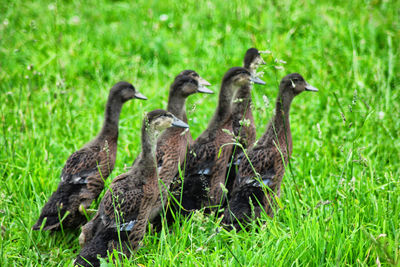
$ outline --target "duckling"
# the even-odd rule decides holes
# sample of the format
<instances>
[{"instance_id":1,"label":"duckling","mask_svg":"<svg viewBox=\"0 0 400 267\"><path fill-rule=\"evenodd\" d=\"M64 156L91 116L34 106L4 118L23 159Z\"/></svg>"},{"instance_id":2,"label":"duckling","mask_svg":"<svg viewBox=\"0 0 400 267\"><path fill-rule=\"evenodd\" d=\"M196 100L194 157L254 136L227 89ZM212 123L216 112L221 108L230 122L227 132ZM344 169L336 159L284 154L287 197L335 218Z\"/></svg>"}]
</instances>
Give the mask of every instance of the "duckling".
<instances>
[{"instance_id":1,"label":"duckling","mask_svg":"<svg viewBox=\"0 0 400 267\"><path fill-rule=\"evenodd\" d=\"M71 155L66 162L61 174L61 180L56 191L52 195L41 211L40 217L32 228L34 230L40 230L43 224L43 230L59 230L62 224L62 228L78 228L86 219L84 212L98 196L104 188L104 182L113 170L115 164L117 149L119 119L122 106L125 102L133 98L146 100L147 98L135 89L133 85L127 82L119 82L111 88L107 102L103 126L99 134L93 140Z\"/></svg>"},{"instance_id":2,"label":"duckling","mask_svg":"<svg viewBox=\"0 0 400 267\"><path fill-rule=\"evenodd\" d=\"M292 138L290 129L289 112L291 103L294 97L304 91L319 91L307 83L301 75L297 73L286 75L282 80L279 87L279 92L276 103L276 113L269 123L265 132L254 147L250 148L247 153L250 160L250 163L243 154L237 158L240 162L233 191L227 207L224 213L224 217L222 222L226 225L232 225L240 231L240 225L251 220L252 211L250 201L254 207L255 218L259 217L263 209L272 218L274 214L273 209L274 196L279 197L282 179L285 171L285 165L287 164L292 153Z\"/></svg>"},{"instance_id":3,"label":"duckling","mask_svg":"<svg viewBox=\"0 0 400 267\"><path fill-rule=\"evenodd\" d=\"M84 266L99 266L98 254L102 257L106 256L108 251L112 251L112 249L120 249L129 254L129 248L137 249L139 242L143 238L150 213L159 192L158 185L158 177L156 157L156 151L157 137L162 131L171 126L183 128L188 128L187 124L177 118L171 113L164 110L154 110L146 115L142 125L142 151L131 170L130 171L115 178L111 184L109 189L105 194L101 202L97 213L90 223L95 231L93 235L88 242L83 231L80 237L80 241L83 241L84 245L75 262L77 264Z\"/></svg>"},{"instance_id":4,"label":"duckling","mask_svg":"<svg viewBox=\"0 0 400 267\"><path fill-rule=\"evenodd\" d=\"M244 149L251 147L254 143L256 138L256 129L252 112L252 106L251 87L244 86L240 88L233 103L233 131L238 141ZM257 76L257 69L260 65L264 65L265 63L259 52L256 48L251 48L246 51L243 64L245 68L250 72L253 79L257 84L265 85L266 83ZM233 149L232 159L228 165L228 176L225 184L228 191L228 196L232 191L233 185L236 175L236 156L241 153L242 148L236 145Z\"/></svg>"},{"instance_id":5,"label":"duckling","mask_svg":"<svg viewBox=\"0 0 400 267\"><path fill-rule=\"evenodd\" d=\"M187 145L193 142L189 129L176 128L172 127L167 129L162 133L157 142L157 160L160 178L162 182L161 191L162 194L157 199L151 218L154 219L160 212L163 206L161 205L166 203L166 194L172 181L178 170L178 165L184 161L187 148ZM187 123L187 118L185 104L187 97L195 93L204 93L209 94L214 93L201 84L205 84L204 80L194 71L184 71L176 77L170 89L168 104L167 110L186 123Z\"/></svg>"},{"instance_id":6,"label":"duckling","mask_svg":"<svg viewBox=\"0 0 400 267\"><path fill-rule=\"evenodd\" d=\"M240 88L233 103L233 128L234 134L238 137L239 141L243 146L244 148L249 147L255 142L256 136L256 130L253 116L252 111L251 86L245 86ZM260 79L257 75L257 68L265 63L261 56L259 52L256 48L251 48L247 50L244 59L244 66L251 74L253 81L258 84L265 85L266 83Z\"/></svg>"},{"instance_id":7,"label":"duckling","mask_svg":"<svg viewBox=\"0 0 400 267\"><path fill-rule=\"evenodd\" d=\"M222 81L217 108L206 130L195 140L194 144L190 146L186 158L186 166L181 166L184 171L184 176L183 187L181 190L180 179L177 175L175 178L171 190L179 200L182 191L182 205L185 211L197 209L206 206L213 206L219 204L223 196L220 183L224 184L226 173L226 167L232 152L232 146L227 144L232 142L232 100L239 89L244 86L250 86L251 78L250 72L244 68L240 67L234 67L227 71ZM172 202L172 210L178 208Z\"/></svg>"}]
</instances>

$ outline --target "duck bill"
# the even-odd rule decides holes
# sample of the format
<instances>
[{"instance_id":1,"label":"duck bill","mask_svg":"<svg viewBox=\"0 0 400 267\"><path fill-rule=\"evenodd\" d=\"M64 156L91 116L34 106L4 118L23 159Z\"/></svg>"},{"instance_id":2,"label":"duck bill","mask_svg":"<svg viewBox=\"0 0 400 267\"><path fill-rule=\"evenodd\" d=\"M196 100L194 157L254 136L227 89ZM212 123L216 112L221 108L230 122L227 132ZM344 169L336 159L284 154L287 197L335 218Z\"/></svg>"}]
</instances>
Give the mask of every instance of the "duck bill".
<instances>
[{"instance_id":1,"label":"duck bill","mask_svg":"<svg viewBox=\"0 0 400 267\"><path fill-rule=\"evenodd\" d=\"M266 83L264 81L257 77L251 77L250 79L253 83L258 84L265 85Z\"/></svg>"},{"instance_id":2,"label":"duck bill","mask_svg":"<svg viewBox=\"0 0 400 267\"><path fill-rule=\"evenodd\" d=\"M307 83L306 82L305 90L308 91L318 92L318 89Z\"/></svg>"},{"instance_id":3,"label":"duck bill","mask_svg":"<svg viewBox=\"0 0 400 267\"><path fill-rule=\"evenodd\" d=\"M175 117L172 123L172 126L180 128L189 128L189 125L187 124L181 120Z\"/></svg>"},{"instance_id":4,"label":"duck bill","mask_svg":"<svg viewBox=\"0 0 400 267\"><path fill-rule=\"evenodd\" d=\"M199 77L198 80L199 84L205 86L210 86L211 85L208 81L201 77Z\"/></svg>"},{"instance_id":5,"label":"duck bill","mask_svg":"<svg viewBox=\"0 0 400 267\"><path fill-rule=\"evenodd\" d=\"M141 92L136 91L135 94L134 98L135 97L137 99L147 100L147 97L140 93Z\"/></svg>"},{"instance_id":6,"label":"duck bill","mask_svg":"<svg viewBox=\"0 0 400 267\"><path fill-rule=\"evenodd\" d=\"M197 91L200 93L213 94L214 92L206 87L202 85L199 85Z\"/></svg>"}]
</instances>

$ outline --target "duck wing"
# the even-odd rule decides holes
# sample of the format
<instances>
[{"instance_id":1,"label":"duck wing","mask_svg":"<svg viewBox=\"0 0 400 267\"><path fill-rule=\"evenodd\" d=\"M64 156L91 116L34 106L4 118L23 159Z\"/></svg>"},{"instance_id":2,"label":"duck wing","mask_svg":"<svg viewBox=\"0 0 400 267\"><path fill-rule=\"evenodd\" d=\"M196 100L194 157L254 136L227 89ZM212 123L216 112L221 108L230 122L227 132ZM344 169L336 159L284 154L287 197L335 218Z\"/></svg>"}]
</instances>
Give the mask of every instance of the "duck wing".
<instances>
[{"instance_id":1,"label":"duck wing","mask_svg":"<svg viewBox=\"0 0 400 267\"><path fill-rule=\"evenodd\" d=\"M60 227L60 220L63 219L63 228L76 228L87 219L80 213L79 208L82 203L86 207L90 206L91 202L100 194L104 186L103 179L106 179L112 170L114 165L108 152L102 149L100 145L95 146L86 147L73 153L68 159L61 173L61 180L56 191L52 195L44 206L38 220L33 227L34 230L39 230L45 218L47 220L42 230L58 230ZM68 211L68 215L65 219L64 216Z\"/></svg>"},{"instance_id":2,"label":"duck wing","mask_svg":"<svg viewBox=\"0 0 400 267\"><path fill-rule=\"evenodd\" d=\"M238 158L239 168L238 175L236 181L236 186L244 183L248 184L255 180L254 186L260 186L256 183L261 181L269 187L275 177L276 173L275 166L276 156L276 149L271 149L267 147L263 146L258 146L248 151L248 158L242 153Z\"/></svg>"},{"instance_id":3,"label":"duck wing","mask_svg":"<svg viewBox=\"0 0 400 267\"><path fill-rule=\"evenodd\" d=\"M133 227L138 215L140 202L143 196L142 186L128 183L129 178L129 174L127 173L117 177L113 182L109 191L107 191L102 200L99 207L99 214L103 224L110 228L117 230L117 228L128 231Z\"/></svg>"},{"instance_id":4,"label":"duck wing","mask_svg":"<svg viewBox=\"0 0 400 267\"><path fill-rule=\"evenodd\" d=\"M104 165L109 165L109 170L113 164L110 161L106 151L99 146L93 146L91 147L87 147L73 153L68 159L62 171L61 176L61 181L65 183L80 184L88 184L88 177L98 175ZM110 173L111 169L107 172ZM106 174L100 174L104 176Z\"/></svg>"},{"instance_id":5,"label":"duck wing","mask_svg":"<svg viewBox=\"0 0 400 267\"><path fill-rule=\"evenodd\" d=\"M279 153L275 148L271 148L264 146L256 146L248 152L248 158L242 153L238 159L239 163L239 169L228 205L224 212L223 224L228 225L233 225L237 230L241 230L241 225L245 225L248 222L260 216L262 211L266 211L268 215L273 216L272 207L272 194L265 190L266 186L273 190L279 182L280 175L276 175L280 169L279 166L283 164ZM254 213L254 218L252 216Z\"/></svg>"}]
</instances>

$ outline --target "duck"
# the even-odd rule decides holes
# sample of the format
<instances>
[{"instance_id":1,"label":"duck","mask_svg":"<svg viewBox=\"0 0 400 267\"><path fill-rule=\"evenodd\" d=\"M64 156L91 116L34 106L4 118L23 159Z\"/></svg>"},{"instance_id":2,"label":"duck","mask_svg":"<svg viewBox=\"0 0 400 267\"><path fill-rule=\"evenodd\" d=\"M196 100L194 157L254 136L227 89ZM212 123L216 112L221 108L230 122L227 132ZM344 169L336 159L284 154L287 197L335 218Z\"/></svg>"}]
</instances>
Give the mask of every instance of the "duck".
<instances>
[{"instance_id":1,"label":"duck","mask_svg":"<svg viewBox=\"0 0 400 267\"><path fill-rule=\"evenodd\" d=\"M225 185L229 193L231 192L236 175L236 167L235 163L237 162L236 157L244 149L251 147L254 143L256 139L256 128L252 111L252 106L251 87L244 86L240 88L233 103L232 113L233 115L233 133L235 134L236 140L242 146L236 146L233 148L232 159L228 165L228 176ZM264 86L266 83L258 77L257 69L260 65L264 65L266 64L257 48L249 48L245 54L243 62L243 67L247 69L256 83Z\"/></svg>"},{"instance_id":2,"label":"duck","mask_svg":"<svg viewBox=\"0 0 400 267\"><path fill-rule=\"evenodd\" d=\"M119 117L124 103L131 99L137 99L146 100L147 98L142 94L129 82L122 81L115 84L110 90L106 106L103 126L99 134L92 140L80 149L69 156L61 172L61 180L56 191L52 194L47 203L45 204L37 221L32 228L34 230L46 230L77 229L80 225L86 221L86 211L94 200L97 198L104 188L104 182L113 170L115 164L117 151Z\"/></svg>"},{"instance_id":3,"label":"duck","mask_svg":"<svg viewBox=\"0 0 400 267\"><path fill-rule=\"evenodd\" d=\"M74 263L80 266L99 266L100 264L97 255L103 258L107 256L107 252L116 249L128 254L132 250L136 250L145 233L152 206L153 206L159 192L158 182L159 178L157 167L156 154L157 138L166 128L171 127L188 128L189 126L169 112L164 110L159 109L147 113L142 123L141 138L142 150L131 169L126 173L120 175L115 178L101 201L97 213L91 221L93 232L93 237L86 236L83 231L79 240L85 239L81 250Z\"/></svg>"},{"instance_id":4,"label":"duck","mask_svg":"<svg viewBox=\"0 0 400 267\"><path fill-rule=\"evenodd\" d=\"M275 114L268 124L265 132L254 146L247 151L248 160L242 152L238 157L238 173L235 179L234 187L221 223L229 228L234 228L240 230L247 225L249 221L253 220L261 216L263 209L270 217L274 217L274 197L280 197L282 179L285 172L285 166L287 165L292 154L293 147L289 116L290 106L294 97L305 91L311 91L318 92L316 88L307 83L301 75L297 73L293 73L284 77L281 81L279 87L279 93L276 101ZM252 212L254 212L254 216L252 219ZM251 209L254 205L254 211Z\"/></svg>"},{"instance_id":5,"label":"duck","mask_svg":"<svg viewBox=\"0 0 400 267\"><path fill-rule=\"evenodd\" d=\"M171 192L175 199L181 200L182 214L188 214L190 211L199 209L203 207L212 207L219 204L223 196L220 184L224 184L226 173L226 167L232 153L232 139L233 135L232 118L232 102L235 95L242 86L251 86L252 77L249 71L242 67L233 67L226 72L223 78L219 94L218 104L213 116L206 129L189 147L185 162L181 166L184 175L183 183L180 177L176 175L171 186ZM172 212L177 211L179 204L172 200L171 205Z\"/></svg>"},{"instance_id":6,"label":"duck","mask_svg":"<svg viewBox=\"0 0 400 267\"><path fill-rule=\"evenodd\" d=\"M184 161L187 149L187 146L193 143L193 139L189 129L186 129L173 127L165 130L158 139L157 144L157 162L159 171L159 175L162 183L161 188L161 193L158 198L153 209L151 219L155 227L157 227L155 222L159 222L162 208L166 206L167 195L170 185L178 170L179 164ZM208 89L205 85L212 85L199 76L195 71L190 70L181 72L175 79L170 88L167 110L184 122L188 123L185 104L187 97L196 93L213 94L212 90Z\"/></svg>"},{"instance_id":7,"label":"duck","mask_svg":"<svg viewBox=\"0 0 400 267\"><path fill-rule=\"evenodd\" d=\"M256 137L256 129L252 112L252 104L251 91L252 87L244 86L239 89L236 98L233 102L232 115L233 113L233 130L235 135L244 148L250 147L255 141ZM244 58L243 65L251 74L253 80L258 84L265 85L266 83L257 76L257 70L260 65L265 65L265 61L263 60L257 48L251 48L246 51Z\"/></svg>"}]
</instances>

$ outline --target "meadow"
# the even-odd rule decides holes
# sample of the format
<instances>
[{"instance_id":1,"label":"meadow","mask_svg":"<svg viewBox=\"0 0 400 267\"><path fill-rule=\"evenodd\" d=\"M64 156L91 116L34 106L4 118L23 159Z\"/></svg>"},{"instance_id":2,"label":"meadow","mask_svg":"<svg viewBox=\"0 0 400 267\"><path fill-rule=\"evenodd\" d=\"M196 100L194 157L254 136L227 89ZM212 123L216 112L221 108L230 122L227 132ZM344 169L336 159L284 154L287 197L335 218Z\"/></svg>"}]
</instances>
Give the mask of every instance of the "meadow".
<instances>
[{"instance_id":1,"label":"meadow","mask_svg":"<svg viewBox=\"0 0 400 267\"><path fill-rule=\"evenodd\" d=\"M398 266L400 262L400 25L400 2L395 0L319 1L290 0L280 1L243 0L221 1L143 1L70 0L66 1L1 1L0 6L0 225L0 266L69 266L79 251L79 231L47 232L33 232L31 228L44 204L57 186L62 167L69 155L96 135L101 128L105 103L110 87L119 80L129 81L148 97L147 101L131 101L124 105L121 116L118 153L116 167L106 183L125 171L140 151L140 126L144 112L166 107L169 84L182 69L193 69L213 84L210 89L218 91L222 76L230 67L241 65L245 51L251 47L270 51L262 56L268 63L262 68L267 86L255 86L252 92L257 135L261 136L273 112L280 79L288 73L299 72L311 84L319 89L318 93L304 93L294 99L291 111L291 122L293 138L293 155L284 178L279 210L273 219L265 216L248 231L229 232L220 228L220 219L198 213L156 233L149 230L145 237L142 248L131 259L124 259L117 265L155 266ZM195 138L204 130L215 109L218 94L189 96L187 107L191 132Z\"/></svg>"}]
</instances>

